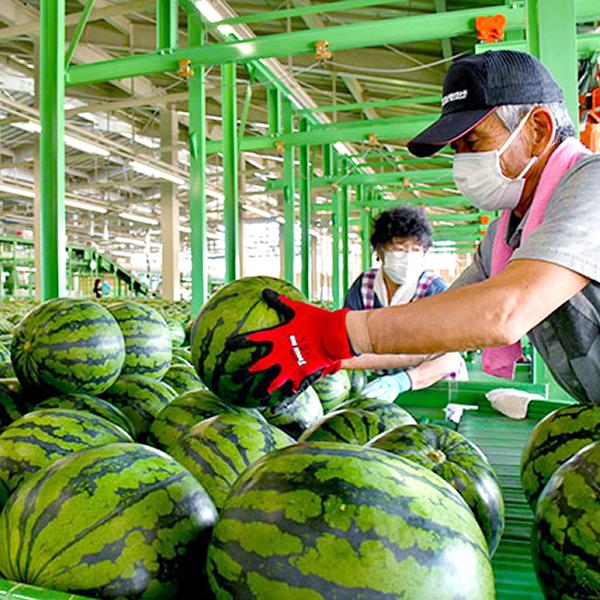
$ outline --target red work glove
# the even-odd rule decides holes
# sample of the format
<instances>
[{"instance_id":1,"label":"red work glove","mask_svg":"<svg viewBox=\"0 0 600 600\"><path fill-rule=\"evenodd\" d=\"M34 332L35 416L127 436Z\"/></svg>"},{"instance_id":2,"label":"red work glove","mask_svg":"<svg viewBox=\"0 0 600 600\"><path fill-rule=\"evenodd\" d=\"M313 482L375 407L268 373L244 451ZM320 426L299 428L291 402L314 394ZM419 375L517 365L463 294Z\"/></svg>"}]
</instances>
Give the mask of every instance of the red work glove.
<instances>
[{"instance_id":1,"label":"red work glove","mask_svg":"<svg viewBox=\"0 0 600 600\"><path fill-rule=\"evenodd\" d=\"M319 378L325 375L337 372L341 367L341 360L354 356L346 331L345 319L349 308L331 312L305 303L294 301L267 288L262 294L266 303L283 317L284 323L271 328L236 336L230 339L227 345L231 349L245 348L266 343L270 348L270 352L250 367L249 371L253 373L272 370L275 374L267 390L269 394L285 385L293 393L301 392Z\"/></svg>"}]
</instances>

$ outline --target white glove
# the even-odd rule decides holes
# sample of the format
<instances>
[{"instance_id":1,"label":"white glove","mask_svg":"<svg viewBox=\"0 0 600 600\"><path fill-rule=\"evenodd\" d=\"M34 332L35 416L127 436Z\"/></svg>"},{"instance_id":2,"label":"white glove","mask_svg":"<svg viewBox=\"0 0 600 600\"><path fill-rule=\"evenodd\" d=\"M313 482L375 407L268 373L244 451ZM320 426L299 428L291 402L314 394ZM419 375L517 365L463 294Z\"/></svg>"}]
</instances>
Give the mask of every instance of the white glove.
<instances>
[{"instance_id":1,"label":"white glove","mask_svg":"<svg viewBox=\"0 0 600 600\"><path fill-rule=\"evenodd\" d=\"M362 394L364 396L391 403L396 399L398 395L412 388L412 381L406 372L403 371L393 375L383 376L376 379L371 382L363 389Z\"/></svg>"},{"instance_id":2,"label":"white glove","mask_svg":"<svg viewBox=\"0 0 600 600\"><path fill-rule=\"evenodd\" d=\"M531 393L509 388L496 389L486 393L486 397L490 402L493 408L506 416L515 419L522 419L526 418L529 403L533 400L543 400L543 397L538 394Z\"/></svg>"}]
</instances>

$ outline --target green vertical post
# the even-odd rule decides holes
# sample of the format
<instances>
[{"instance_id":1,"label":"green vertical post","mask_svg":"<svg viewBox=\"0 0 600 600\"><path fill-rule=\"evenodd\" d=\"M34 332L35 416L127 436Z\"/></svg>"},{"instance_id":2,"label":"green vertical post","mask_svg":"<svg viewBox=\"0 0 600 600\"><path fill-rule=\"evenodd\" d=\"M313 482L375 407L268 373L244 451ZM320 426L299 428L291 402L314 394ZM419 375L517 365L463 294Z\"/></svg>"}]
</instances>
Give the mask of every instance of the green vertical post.
<instances>
[{"instance_id":1,"label":"green vertical post","mask_svg":"<svg viewBox=\"0 0 600 600\"><path fill-rule=\"evenodd\" d=\"M268 117L269 135L278 135L281 131L281 94L277 88L269 88L267 91L267 101Z\"/></svg>"},{"instance_id":2,"label":"green vertical post","mask_svg":"<svg viewBox=\"0 0 600 600\"><path fill-rule=\"evenodd\" d=\"M222 64L222 120L223 152L224 225L225 229L225 283L230 282L236 279L238 270L239 217L238 198L238 168L237 117L236 70L236 63Z\"/></svg>"},{"instance_id":3,"label":"green vertical post","mask_svg":"<svg viewBox=\"0 0 600 600\"><path fill-rule=\"evenodd\" d=\"M349 235L349 217L350 191L349 186L342 186L341 191L341 212L340 216L341 226L341 243L342 251L341 255L342 261L342 273L341 282L343 294L347 293L350 286L350 273L349 260L350 256ZM343 161L344 166L347 161Z\"/></svg>"},{"instance_id":4,"label":"green vertical post","mask_svg":"<svg viewBox=\"0 0 600 600\"><path fill-rule=\"evenodd\" d=\"M284 183L283 205L284 225L284 278L291 283L295 283L294 277L295 239L294 231L295 221L295 148L291 145L286 145L284 151L283 179ZM284 99L282 102L282 119L283 133L288 134L293 132L294 124L294 117L293 108L290 100Z\"/></svg>"},{"instance_id":5,"label":"green vertical post","mask_svg":"<svg viewBox=\"0 0 600 600\"><path fill-rule=\"evenodd\" d=\"M65 0L41 0L40 29L40 118L42 130L40 136L40 191L41 197L40 216L41 272L41 301L63 296L66 288L66 245L65 222L65 159L64 136L65 48Z\"/></svg>"},{"instance_id":6,"label":"green vertical post","mask_svg":"<svg viewBox=\"0 0 600 600\"><path fill-rule=\"evenodd\" d=\"M332 202L332 214L331 218L332 224L332 288L333 304L334 308L340 308L342 303L341 284L340 238L341 212L341 192L340 187L336 182L332 186L332 192L331 196ZM333 175L337 175L337 157L335 151L326 153L331 156L331 167Z\"/></svg>"},{"instance_id":7,"label":"green vertical post","mask_svg":"<svg viewBox=\"0 0 600 600\"><path fill-rule=\"evenodd\" d=\"M157 50L175 50L178 45L178 24L179 4L179 0L156 0L156 44Z\"/></svg>"},{"instance_id":8,"label":"green vertical post","mask_svg":"<svg viewBox=\"0 0 600 600\"><path fill-rule=\"evenodd\" d=\"M334 160L334 150L332 145L327 144L322 146L322 167L324 176L330 176L333 174L334 166L333 164Z\"/></svg>"},{"instance_id":9,"label":"green vertical post","mask_svg":"<svg viewBox=\"0 0 600 600\"><path fill-rule=\"evenodd\" d=\"M207 256L206 178L206 131L205 69L201 64L193 65L194 74L188 81L189 138L190 156L189 176L190 180L189 198L191 267L191 315L195 316L205 301L208 295ZM204 44L205 33L201 17L191 12L188 16L188 42L190 46L200 46Z\"/></svg>"},{"instance_id":10,"label":"green vertical post","mask_svg":"<svg viewBox=\"0 0 600 600\"><path fill-rule=\"evenodd\" d=\"M371 267L371 252L369 236L370 238L370 207L365 206L366 196L365 188L362 184L357 187L357 202L360 207L361 239L361 258L362 270L365 271Z\"/></svg>"},{"instance_id":11,"label":"green vertical post","mask_svg":"<svg viewBox=\"0 0 600 600\"><path fill-rule=\"evenodd\" d=\"M530 50L535 51L535 38L537 34L538 52L534 52L548 68L565 93L565 101L574 123L578 122L579 118L578 103L578 65L576 11L576 0L528 0L528 36L531 35L534 41L530 45Z\"/></svg>"},{"instance_id":12,"label":"green vertical post","mask_svg":"<svg viewBox=\"0 0 600 600\"><path fill-rule=\"evenodd\" d=\"M312 172L310 160L310 146L304 145L299 148L299 184L300 188L299 213L301 228L301 290L309 300L310 298L310 223L311 191L311 178ZM306 119L301 119L299 125L300 131L304 132L308 131L308 125Z\"/></svg>"}]
</instances>

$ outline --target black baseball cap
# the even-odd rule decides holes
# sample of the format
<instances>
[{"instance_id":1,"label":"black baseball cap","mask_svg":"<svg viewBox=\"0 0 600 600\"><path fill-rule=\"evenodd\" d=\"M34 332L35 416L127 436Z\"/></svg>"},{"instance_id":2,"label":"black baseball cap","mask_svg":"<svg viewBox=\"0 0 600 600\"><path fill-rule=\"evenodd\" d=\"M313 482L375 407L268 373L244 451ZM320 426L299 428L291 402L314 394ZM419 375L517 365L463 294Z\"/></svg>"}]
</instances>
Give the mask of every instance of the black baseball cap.
<instances>
[{"instance_id":1,"label":"black baseball cap","mask_svg":"<svg viewBox=\"0 0 600 600\"><path fill-rule=\"evenodd\" d=\"M480 123L499 106L513 104L542 104L564 101L563 92L545 66L536 58L526 53L511 51L488 51L481 54L463 58L452 64L444 79L441 118L408 143L409 151L419 157L429 156L440 150L444 146L460 138Z\"/></svg>"}]
</instances>

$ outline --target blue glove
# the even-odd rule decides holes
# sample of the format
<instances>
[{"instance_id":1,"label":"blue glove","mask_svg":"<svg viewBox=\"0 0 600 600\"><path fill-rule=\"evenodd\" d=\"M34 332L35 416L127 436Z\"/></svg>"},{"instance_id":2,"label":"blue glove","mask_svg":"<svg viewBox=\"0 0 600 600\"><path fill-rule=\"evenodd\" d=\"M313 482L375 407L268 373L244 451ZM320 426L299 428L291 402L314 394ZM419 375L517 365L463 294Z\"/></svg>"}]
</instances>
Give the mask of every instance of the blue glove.
<instances>
[{"instance_id":1,"label":"blue glove","mask_svg":"<svg viewBox=\"0 0 600 600\"><path fill-rule=\"evenodd\" d=\"M362 390L362 395L367 397L372 398L386 402L392 402L402 393L412 389L412 382L409 376L404 370L394 375L383 376L372 381Z\"/></svg>"}]
</instances>

